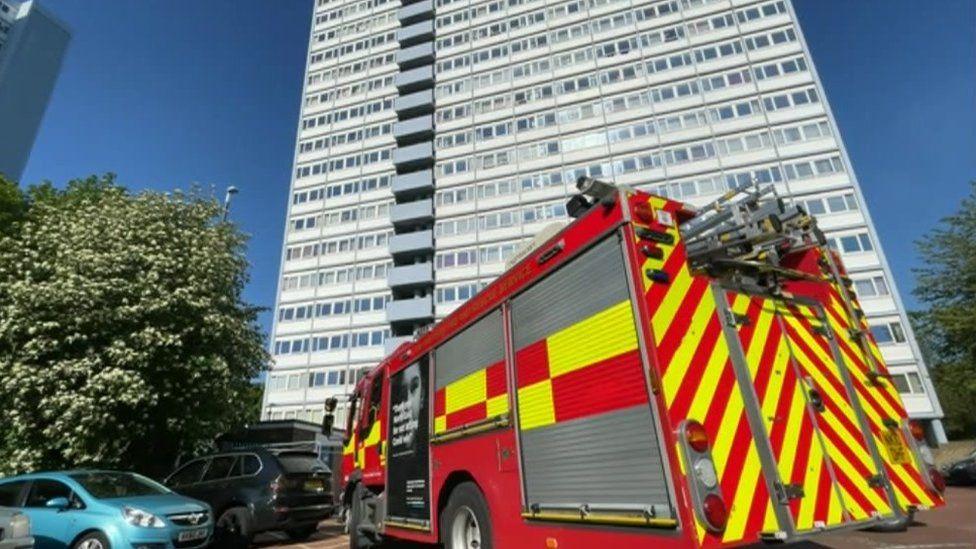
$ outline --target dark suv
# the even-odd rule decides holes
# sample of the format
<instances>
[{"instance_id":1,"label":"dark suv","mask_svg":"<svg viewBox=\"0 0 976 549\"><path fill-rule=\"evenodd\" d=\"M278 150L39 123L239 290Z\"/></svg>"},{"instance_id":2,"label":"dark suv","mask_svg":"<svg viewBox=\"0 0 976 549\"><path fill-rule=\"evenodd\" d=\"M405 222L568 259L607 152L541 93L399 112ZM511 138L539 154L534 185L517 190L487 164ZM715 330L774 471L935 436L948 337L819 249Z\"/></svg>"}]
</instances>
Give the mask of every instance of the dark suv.
<instances>
[{"instance_id":1,"label":"dark suv","mask_svg":"<svg viewBox=\"0 0 976 549\"><path fill-rule=\"evenodd\" d=\"M218 453L189 461L167 477L163 482L176 492L209 503L217 517L215 539L225 545L247 545L256 533L276 530L283 531L293 540L303 540L315 532L319 522L333 514L334 506L329 468L312 452L290 451L273 452L262 449Z\"/></svg>"}]
</instances>

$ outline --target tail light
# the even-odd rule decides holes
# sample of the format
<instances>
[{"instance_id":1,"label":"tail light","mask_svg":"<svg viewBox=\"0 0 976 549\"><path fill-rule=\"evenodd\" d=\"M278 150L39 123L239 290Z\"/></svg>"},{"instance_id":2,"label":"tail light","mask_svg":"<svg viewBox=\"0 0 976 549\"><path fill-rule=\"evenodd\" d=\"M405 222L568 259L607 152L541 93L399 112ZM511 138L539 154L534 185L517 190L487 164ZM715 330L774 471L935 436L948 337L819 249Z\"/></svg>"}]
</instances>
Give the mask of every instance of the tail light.
<instances>
[{"instance_id":1,"label":"tail light","mask_svg":"<svg viewBox=\"0 0 976 549\"><path fill-rule=\"evenodd\" d=\"M700 453L704 453L708 451L709 447L709 441L707 433L702 424L692 420L685 423L684 432L685 438L693 451Z\"/></svg>"},{"instance_id":2,"label":"tail light","mask_svg":"<svg viewBox=\"0 0 976 549\"><path fill-rule=\"evenodd\" d=\"M646 202L643 201L636 203L633 209L634 218L642 224L649 225L655 221L655 216L654 209Z\"/></svg>"},{"instance_id":3,"label":"tail light","mask_svg":"<svg viewBox=\"0 0 976 549\"><path fill-rule=\"evenodd\" d=\"M943 476L938 470L933 467L929 469L928 473L932 484L935 489L940 493L944 493L946 488L946 484L945 480Z\"/></svg>"},{"instance_id":4,"label":"tail light","mask_svg":"<svg viewBox=\"0 0 976 549\"><path fill-rule=\"evenodd\" d=\"M721 497L715 494L709 494L704 499L702 505L702 511L706 522L709 529L718 532L723 532L727 526L728 518L728 510L724 501Z\"/></svg>"},{"instance_id":5,"label":"tail light","mask_svg":"<svg viewBox=\"0 0 976 549\"><path fill-rule=\"evenodd\" d=\"M280 476L270 483L270 490L273 498L279 496L284 490L284 479Z\"/></svg>"},{"instance_id":6,"label":"tail light","mask_svg":"<svg viewBox=\"0 0 976 549\"><path fill-rule=\"evenodd\" d=\"M693 420L686 420L682 426L680 432L685 446L685 458L690 470L689 481L697 509L696 513L708 530L717 533L724 532L728 521L728 509L722 497L719 480L710 451L710 440L707 432L700 422Z\"/></svg>"},{"instance_id":7,"label":"tail light","mask_svg":"<svg viewBox=\"0 0 976 549\"><path fill-rule=\"evenodd\" d=\"M925 431L923 425L919 422L915 420L909 421L909 424L911 433L915 440L921 442L925 442Z\"/></svg>"}]
</instances>

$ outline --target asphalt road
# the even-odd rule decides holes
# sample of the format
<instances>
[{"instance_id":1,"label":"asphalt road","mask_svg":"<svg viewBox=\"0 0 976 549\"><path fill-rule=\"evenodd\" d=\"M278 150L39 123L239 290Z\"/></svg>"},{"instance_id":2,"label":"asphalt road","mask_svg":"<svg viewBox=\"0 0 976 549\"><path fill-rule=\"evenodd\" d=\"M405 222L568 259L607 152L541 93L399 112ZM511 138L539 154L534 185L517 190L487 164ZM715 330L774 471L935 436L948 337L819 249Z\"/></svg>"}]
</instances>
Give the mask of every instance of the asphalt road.
<instances>
[{"instance_id":1,"label":"asphalt road","mask_svg":"<svg viewBox=\"0 0 976 549\"><path fill-rule=\"evenodd\" d=\"M916 524L905 532L897 533L863 532L858 531L826 535L813 542L805 542L787 546L798 549L976 549L976 487L950 487L947 492L948 506L939 509L918 513ZM283 537L267 535L257 538L256 544L260 549L284 547L299 549L336 549L348 547L348 539L342 533L341 527L331 522L323 522L318 533L305 543L288 543ZM424 547L410 544L411 548Z\"/></svg>"}]
</instances>

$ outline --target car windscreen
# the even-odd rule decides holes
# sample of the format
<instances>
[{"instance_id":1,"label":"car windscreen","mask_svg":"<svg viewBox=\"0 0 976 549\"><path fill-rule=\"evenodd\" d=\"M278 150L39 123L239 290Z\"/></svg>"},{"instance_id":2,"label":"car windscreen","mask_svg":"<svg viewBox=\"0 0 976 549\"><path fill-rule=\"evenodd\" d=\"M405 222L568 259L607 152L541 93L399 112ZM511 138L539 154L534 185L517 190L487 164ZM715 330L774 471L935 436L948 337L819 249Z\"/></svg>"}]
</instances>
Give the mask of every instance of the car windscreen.
<instances>
[{"instance_id":1,"label":"car windscreen","mask_svg":"<svg viewBox=\"0 0 976 549\"><path fill-rule=\"evenodd\" d=\"M141 496L168 494L172 492L167 488L147 478L132 473L117 473L94 472L90 473L75 473L68 476L83 486L92 497L99 499L106 499Z\"/></svg>"},{"instance_id":2,"label":"car windscreen","mask_svg":"<svg viewBox=\"0 0 976 549\"><path fill-rule=\"evenodd\" d=\"M282 468L286 474L321 472L329 472L327 465L319 459L315 454L305 453L281 453L276 456Z\"/></svg>"}]
</instances>

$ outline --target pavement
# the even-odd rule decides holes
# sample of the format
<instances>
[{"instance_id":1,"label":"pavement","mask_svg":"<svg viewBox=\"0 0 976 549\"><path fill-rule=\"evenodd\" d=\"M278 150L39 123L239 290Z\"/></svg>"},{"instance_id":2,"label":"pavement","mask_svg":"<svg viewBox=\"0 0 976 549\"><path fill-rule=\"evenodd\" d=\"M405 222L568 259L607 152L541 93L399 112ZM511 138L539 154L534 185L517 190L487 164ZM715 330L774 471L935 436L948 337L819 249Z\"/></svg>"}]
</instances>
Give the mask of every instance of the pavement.
<instances>
[{"instance_id":1,"label":"pavement","mask_svg":"<svg viewBox=\"0 0 976 549\"><path fill-rule=\"evenodd\" d=\"M804 549L976 549L976 487L949 487L946 496L949 505L938 509L921 512L916 516L917 522L905 532L892 533L855 531L825 535L812 542L803 542L783 547ZM283 536L271 535L261 535L255 541L255 546L261 549L279 548L304 549L336 549L348 547L348 539L342 532L342 527L334 522L323 522L318 533L305 543L290 543ZM402 547L421 548L426 546L410 544ZM757 547L769 547L764 544Z\"/></svg>"}]
</instances>

